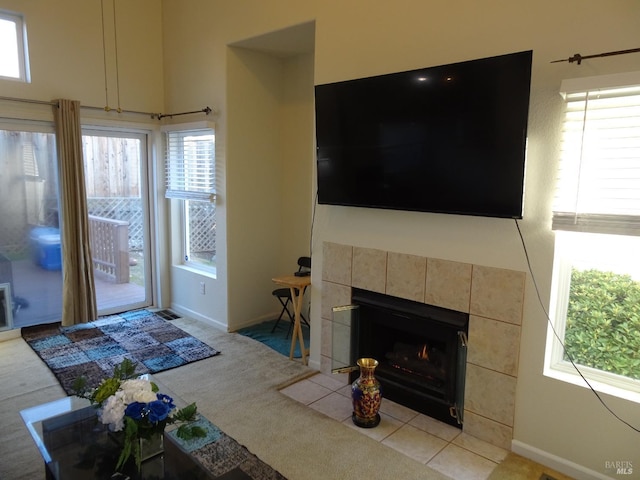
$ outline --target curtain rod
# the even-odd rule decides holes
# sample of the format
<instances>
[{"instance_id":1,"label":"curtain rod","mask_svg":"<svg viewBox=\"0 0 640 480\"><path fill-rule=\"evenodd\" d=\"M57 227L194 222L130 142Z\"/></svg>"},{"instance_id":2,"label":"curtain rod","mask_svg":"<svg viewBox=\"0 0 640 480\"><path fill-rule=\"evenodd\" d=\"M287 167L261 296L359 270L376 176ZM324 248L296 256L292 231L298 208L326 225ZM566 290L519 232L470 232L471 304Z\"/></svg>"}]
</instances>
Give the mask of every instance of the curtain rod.
<instances>
[{"instance_id":1,"label":"curtain rod","mask_svg":"<svg viewBox=\"0 0 640 480\"><path fill-rule=\"evenodd\" d=\"M571 63L575 62L579 65L581 64L582 60L594 58L598 58L626 54L640 52L640 48L633 48L635 49L630 49L618 51L614 51L597 54L591 55L583 56L579 54L575 54L567 59L563 59L551 61L550 63L554 63L567 62Z\"/></svg>"},{"instance_id":2,"label":"curtain rod","mask_svg":"<svg viewBox=\"0 0 640 480\"><path fill-rule=\"evenodd\" d=\"M212 111L211 107L206 107L200 110L194 111L184 112L169 114L158 114L158 118L159 120L165 117L173 118L175 116L186 115L191 114L204 113L208 116Z\"/></svg>"},{"instance_id":3,"label":"curtain rod","mask_svg":"<svg viewBox=\"0 0 640 480\"><path fill-rule=\"evenodd\" d=\"M0 96L0 100L7 101L11 101L29 103L47 105L54 106L58 106L58 102L36 100L19 98L9 97Z\"/></svg>"},{"instance_id":4,"label":"curtain rod","mask_svg":"<svg viewBox=\"0 0 640 480\"><path fill-rule=\"evenodd\" d=\"M112 108L108 106L102 107L98 107L81 105L81 108L85 109L106 111L107 112L115 111L119 113L135 114L148 116L151 118L160 120L165 117L172 118L175 116L201 113L210 114L213 110L208 106L200 110L167 114L146 112L130 110L124 110L120 108ZM55 106L59 106L58 102L54 101L45 101L13 97L0 96L0 101L8 101Z\"/></svg>"}]
</instances>

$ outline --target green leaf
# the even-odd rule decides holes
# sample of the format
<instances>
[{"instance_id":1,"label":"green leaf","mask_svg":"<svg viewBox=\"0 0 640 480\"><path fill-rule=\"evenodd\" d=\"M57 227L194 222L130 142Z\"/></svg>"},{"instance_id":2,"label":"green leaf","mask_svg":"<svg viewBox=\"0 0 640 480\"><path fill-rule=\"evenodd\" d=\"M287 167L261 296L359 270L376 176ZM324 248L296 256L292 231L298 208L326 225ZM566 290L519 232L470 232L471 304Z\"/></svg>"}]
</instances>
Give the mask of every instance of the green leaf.
<instances>
[{"instance_id":1,"label":"green leaf","mask_svg":"<svg viewBox=\"0 0 640 480\"><path fill-rule=\"evenodd\" d=\"M82 376L76 379L75 379L71 387L75 395L83 398L87 398L87 382L86 377Z\"/></svg>"},{"instance_id":2,"label":"green leaf","mask_svg":"<svg viewBox=\"0 0 640 480\"><path fill-rule=\"evenodd\" d=\"M122 380L128 379L136 376L135 371L138 364L133 362L129 359L125 357L120 364L115 366L114 371L113 377Z\"/></svg>"},{"instance_id":3,"label":"green leaf","mask_svg":"<svg viewBox=\"0 0 640 480\"><path fill-rule=\"evenodd\" d=\"M178 437L184 440L191 440L194 438L202 438L206 436L206 430L199 426L195 425L191 426L184 424L177 429L176 434Z\"/></svg>"},{"instance_id":4,"label":"green leaf","mask_svg":"<svg viewBox=\"0 0 640 480\"><path fill-rule=\"evenodd\" d=\"M130 417L125 416L124 419L125 426L124 431L124 436L123 447L116 465L116 471L120 471L123 466L124 466L131 455L133 453L138 470L140 469L141 463L141 457L140 446L137 440L138 436L138 423Z\"/></svg>"},{"instance_id":5,"label":"green leaf","mask_svg":"<svg viewBox=\"0 0 640 480\"><path fill-rule=\"evenodd\" d=\"M96 403L100 404L117 391L121 383L119 379L115 378L110 378L103 380L96 390L94 392L92 396L92 401Z\"/></svg>"},{"instance_id":6,"label":"green leaf","mask_svg":"<svg viewBox=\"0 0 640 480\"><path fill-rule=\"evenodd\" d=\"M174 414L172 418L174 421L187 422L191 422L196 420L197 407L195 403L193 403L179 410Z\"/></svg>"}]
</instances>

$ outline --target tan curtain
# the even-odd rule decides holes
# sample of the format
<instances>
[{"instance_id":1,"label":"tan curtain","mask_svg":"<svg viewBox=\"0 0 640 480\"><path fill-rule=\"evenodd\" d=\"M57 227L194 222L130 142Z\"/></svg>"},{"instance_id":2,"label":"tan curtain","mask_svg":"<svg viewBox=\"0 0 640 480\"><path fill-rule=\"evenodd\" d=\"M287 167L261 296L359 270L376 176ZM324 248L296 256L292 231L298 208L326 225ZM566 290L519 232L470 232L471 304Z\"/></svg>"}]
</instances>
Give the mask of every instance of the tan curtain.
<instances>
[{"instance_id":1,"label":"tan curtain","mask_svg":"<svg viewBox=\"0 0 640 480\"><path fill-rule=\"evenodd\" d=\"M61 236L63 271L63 302L62 325L67 326L95 320L97 316L97 310L92 260L90 248L88 218L84 172L81 129L80 124L80 103L76 101L60 99L54 109L56 132L60 197Z\"/></svg>"}]
</instances>

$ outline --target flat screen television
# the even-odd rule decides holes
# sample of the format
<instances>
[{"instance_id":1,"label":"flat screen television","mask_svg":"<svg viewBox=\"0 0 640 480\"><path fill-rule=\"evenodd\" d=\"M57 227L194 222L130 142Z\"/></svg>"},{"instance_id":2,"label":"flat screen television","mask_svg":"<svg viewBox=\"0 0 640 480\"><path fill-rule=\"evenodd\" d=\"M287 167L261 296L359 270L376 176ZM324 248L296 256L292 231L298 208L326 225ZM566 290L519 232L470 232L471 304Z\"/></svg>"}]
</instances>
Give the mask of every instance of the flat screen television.
<instances>
[{"instance_id":1,"label":"flat screen television","mask_svg":"<svg viewBox=\"0 0 640 480\"><path fill-rule=\"evenodd\" d=\"M327 204L506 218L522 218L527 130L531 78L532 50L492 57L315 86L318 203Z\"/></svg>"}]
</instances>

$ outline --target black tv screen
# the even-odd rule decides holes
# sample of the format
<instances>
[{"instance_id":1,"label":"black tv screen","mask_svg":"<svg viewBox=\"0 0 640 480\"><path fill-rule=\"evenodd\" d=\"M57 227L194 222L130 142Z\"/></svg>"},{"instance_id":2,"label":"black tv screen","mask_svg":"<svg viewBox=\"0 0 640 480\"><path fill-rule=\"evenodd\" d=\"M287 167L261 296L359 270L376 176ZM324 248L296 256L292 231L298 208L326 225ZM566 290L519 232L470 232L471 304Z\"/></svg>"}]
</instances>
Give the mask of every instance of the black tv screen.
<instances>
[{"instance_id":1,"label":"black tv screen","mask_svg":"<svg viewBox=\"0 0 640 480\"><path fill-rule=\"evenodd\" d=\"M340 205L522 219L526 140L531 76L532 50L500 56L315 86L318 200L320 204Z\"/></svg>"}]
</instances>

